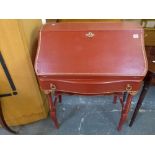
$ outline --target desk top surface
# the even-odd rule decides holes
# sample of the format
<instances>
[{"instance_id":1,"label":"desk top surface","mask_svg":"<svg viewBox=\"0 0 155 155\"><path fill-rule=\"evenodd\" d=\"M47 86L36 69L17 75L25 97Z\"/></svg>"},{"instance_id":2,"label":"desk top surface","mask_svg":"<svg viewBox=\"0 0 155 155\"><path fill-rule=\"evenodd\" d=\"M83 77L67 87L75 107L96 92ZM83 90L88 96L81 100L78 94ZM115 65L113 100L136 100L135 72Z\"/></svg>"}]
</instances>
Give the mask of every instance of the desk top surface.
<instances>
[{"instance_id":1,"label":"desk top surface","mask_svg":"<svg viewBox=\"0 0 155 155\"><path fill-rule=\"evenodd\" d=\"M147 61L144 48L143 29L138 25L134 23L119 22L117 23L102 23L104 22L96 23L70 23L50 23L43 26L40 32L40 36L39 40L38 49L35 62L35 68L37 75L61 75L59 76L68 75L84 75L119 76L144 76L147 71Z\"/></svg>"}]
</instances>

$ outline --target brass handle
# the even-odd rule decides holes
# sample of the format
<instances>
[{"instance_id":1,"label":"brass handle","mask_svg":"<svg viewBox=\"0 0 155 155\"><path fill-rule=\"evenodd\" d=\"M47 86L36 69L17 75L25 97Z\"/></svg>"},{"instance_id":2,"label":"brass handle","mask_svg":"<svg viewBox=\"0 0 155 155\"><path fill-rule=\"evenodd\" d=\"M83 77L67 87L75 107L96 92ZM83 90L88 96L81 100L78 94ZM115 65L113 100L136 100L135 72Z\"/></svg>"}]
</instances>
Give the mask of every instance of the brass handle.
<instances>
[{"instance_id":1,"label":"brass handle","mask_svg":"<svg viewBox=\"0 0 155 155\"><path fill-rule=\"evenodd\" d=\"M51 90L51 94L54 95L56 90L56 86L52 84L50 86Z\"/></svg>"},{"instance_id":2,"label":"brass handle","mask_svg":"<svg viewBox=\"0 0 155 155\"><path fill-rule=\"evenodd\" d=\"M127 84L126 89L127 93L128 92L132 90L132 86L129 84Z\"/></svg>"},{"instance_id":3,"label":"brass handle","mask_svg":"<svg viewBox=\"0 0 155 155\"><path fill-rule=\"evenodd\" d=\"M133 96L134 95L139 91L133 91L132 89L132 85L128 84L126 86L126 92Z\"/></svg>"}]
</instances>

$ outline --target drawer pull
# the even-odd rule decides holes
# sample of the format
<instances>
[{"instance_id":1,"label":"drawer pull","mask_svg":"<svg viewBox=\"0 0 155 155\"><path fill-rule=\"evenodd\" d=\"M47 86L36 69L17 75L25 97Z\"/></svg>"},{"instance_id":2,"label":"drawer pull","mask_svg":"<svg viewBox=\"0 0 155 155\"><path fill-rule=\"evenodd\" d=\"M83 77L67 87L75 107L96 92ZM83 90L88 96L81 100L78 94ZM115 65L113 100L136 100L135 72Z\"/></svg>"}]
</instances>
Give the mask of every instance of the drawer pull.
<instances>
[{"instance_id":1,"label":"drawer pull","mask_svg":"<svg viewBox=\"0 0 155 155\"><path fill-rule=\"evenodd\" d=\"M56 90L56 86L52 84L51 84L50 88L51 86L51 94L54 95Z\"/></svg>"},{"instance_id":2,"label":"drawer pull","mask_svg":"<svg viewBox=\"0 0 155 155\"><path fill-rule=\"evenodd\" d=\"M126 89L127 93L128 92L132 90L132 86L129 84L127 84Z\"/></svg>"}]
</instances>

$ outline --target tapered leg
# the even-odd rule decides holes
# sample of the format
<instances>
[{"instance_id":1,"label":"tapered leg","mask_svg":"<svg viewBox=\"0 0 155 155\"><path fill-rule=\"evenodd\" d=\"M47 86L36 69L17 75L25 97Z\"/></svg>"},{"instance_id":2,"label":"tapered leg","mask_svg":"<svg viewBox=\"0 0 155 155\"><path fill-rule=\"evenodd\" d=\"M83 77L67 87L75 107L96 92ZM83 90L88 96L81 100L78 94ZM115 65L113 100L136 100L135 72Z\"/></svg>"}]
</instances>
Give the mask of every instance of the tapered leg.
<instances>
[{"instance_id":1,"label":"tapered leg","mask_svg":"<svg viewBox=\"0 0 155 155\"><path fill-rule=\"evenodd\" d=\"M135 120L139 110L146 95L149 88L151 82L151 78L150 74L148 74L144 81L144 85L141 93L138 101L135 109L130 122L129 126L131 127L133 124Z\"/></svg>"},{"instance_id":2,"label":"tapered leg","mask_svg":"<svg viewBox=\"0 0 155 155\"><path fill-rule=\"evenodd\" d=\"M62 100L62 96L63 95L59 94L59 101L61 104Z\"/></svg>"},{"instance_id":3,"label":"tapered leg","mask_svg":"<svg viewBox=\"0 0 155 155\"><path fill-rule=\"evenodd\" d=\"M117 95L114 95L113 103L116 104L117 100Z\"/></svg>"},{"instance_id":4,"label":"tapered leg","mask_svg":"<svg viewBox=\"0 0 155 155\"><path fill-rule=\"evenodd\" d=\"M123 95L123 102L125 102L126 101L127 93L128 92L124 92Z\"/></svg>"},{"instance_id":5,"label":"tapered leg","mask_svg":"<svg viewBox=\"0 0 155 155\"><path fill-rule=\"evenodd\" d=\"M4 129L5 129L10 132L14 134L17 134L17 132L11 129L7 124L4 118L2 109L1 105L1 101L0 103L0 123Z\"/></svg>"},{"instance_id":6,"label":"tapered leg","mask_svg":"<svg viewBox=\"0 0 155 155\"><path fill-rule=\"evenodd\" d=\"M124 92L123 95L123 102L125 102L127 94L127 92ZM116 104L118 95L114 95L113 102L115 104Z\"/></svg>"},{"instance_id":7,"label":"tapered leg","mask_svg":"<svg viewBox=\"0 0 155 155\"><path fill-rule=\"evenodd\" d=\"M123 110L124 106L123 96L122 95L120 96L119 97L120 102L122 107Z\"/></svg>"},{"instance_id":8,"label":"tapered leg","mask_svg":"<svg viewBox=\"0 0 155 155\"><path fill-rule=\"evenodd\" d=\"M122 106L123 109L124 104L122 94L121 95L119 94L116 95L115 93L113 103L116 104L117 100L118 97Z\"/></svg>"},{"instance_id":9,"label":"tapered leg","mask_svg":"<svg viewBox=\"0 0 155 155\"><path fill-rule=\"evenodd\" d=\"M50 92L48 95L48 101L50 109L50 114L52 121L53 121L56 128L59 128L59 125L56 114L56 104L58 99L58 95L57 97L56 95L53 103L52 97Z\"/></svg>"},{"instance_id":10,"label":"tapered leg","mask_svg":"<svg viewBox=\"0 0 155 155\"><path fill-rule=\"evenodd\" d=\"M117 128L119 130L123 129L122 128L122 124L123 125L127 118L131 103L133 96L129 94L128 93L128 97L127 98L126 103L122 109L121 117L119 123L119 124Z\"/></svg>"}]
</instances>

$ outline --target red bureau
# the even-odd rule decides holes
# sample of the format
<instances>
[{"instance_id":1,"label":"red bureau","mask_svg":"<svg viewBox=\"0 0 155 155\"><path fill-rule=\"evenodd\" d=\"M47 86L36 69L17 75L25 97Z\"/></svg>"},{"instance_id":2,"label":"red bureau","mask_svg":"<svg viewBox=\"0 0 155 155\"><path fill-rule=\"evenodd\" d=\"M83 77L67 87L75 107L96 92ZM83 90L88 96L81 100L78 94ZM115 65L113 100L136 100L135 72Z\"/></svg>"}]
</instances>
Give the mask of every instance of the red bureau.
<instances>
[{"instance_id":1,"label":"red bureau","mask_svg":"<svg viewBox=\"0 0 155 155\"><path fill-rule=\"evenodd\" d=\"M122 106L122 111L120 120L117 128L120 129L127 118L132 98L140 88L142 82L148 68L144 47L144 36L142 27L136 23L122 22L111 23L97 22L93 23L93 22L82 23L78 22L74 23L63 23L48 23L43 26L40 31L38 49L35 62L35 69L41 89L48 95L51 117L54 122L56 127L58 127L58 123L56 115L56 105L59 99L61 102L61 94L66 93L87 95L110 94L119 95ZM129 94L125 103L124 103L121 96L125 91Z\"/></svg>"}]
</instances>

